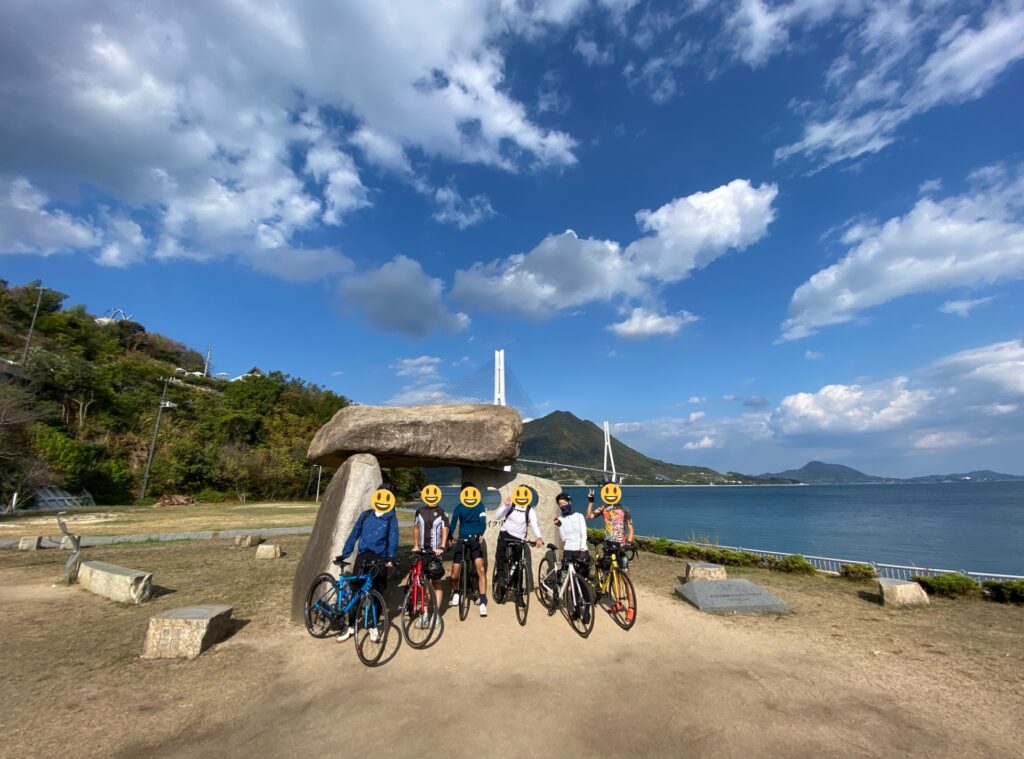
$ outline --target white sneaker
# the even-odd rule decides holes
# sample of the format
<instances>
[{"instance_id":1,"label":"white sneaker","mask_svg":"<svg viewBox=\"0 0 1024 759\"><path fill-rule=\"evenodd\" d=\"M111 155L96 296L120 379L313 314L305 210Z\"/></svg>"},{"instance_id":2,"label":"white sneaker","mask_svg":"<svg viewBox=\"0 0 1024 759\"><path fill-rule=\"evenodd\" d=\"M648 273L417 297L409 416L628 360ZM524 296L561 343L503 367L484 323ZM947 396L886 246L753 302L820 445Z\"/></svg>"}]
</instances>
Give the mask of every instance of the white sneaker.
<instances>
[{"instance_id":1,"label":"white sneaker","mask_svg":"<svg viewBox=\"0 0 1024 759\"><path fill-rule=\"evenodd\" d=\"M487 607L486 603L480 603L479 606L480 612L480 616L482 617L486 617L487 615Z\"/></svg>"},{"instance_id":2,"label":"white sneaker","mask_svg":"<svg viewBox=\"0 0 1024 759\"><path fill-rule=\"evenodd\" d=\"M454 607L458 606L460 602L460 593L454 593L450 601L449 606Z\"/></svg>"},{"instance_id":3,"label":"white sneaker","mask_svg":"<svg viewBox=\"0 0 1024 759\"><path fill-rule=\"evenodd\" d=\"M380 632L378 628L375 627L369 630L369 638L371 642L376 643L380 640Z\"/></svg>"},{"instance_id":4,"label":"white sneaker","mask_svg":"<svg viewBox=\"0 0 1024 759\"><path fill-rule=\"evenodd\" d=\"M337 635L337 640L340 642L347 640L354 635L355 631L354 627L350 626Z\"/></svg>"},{"instance_id":5,"label":"white sneaker","mask_svg":"<svg viewBox=\"0 0 1024 759\"><path fill-rule=\"evenodd\" d=\"M423 614L419 618L415 624L416 624L417 629L428 629L431 625L431 619L429 615Z\"/></svg>"}]
</instances>

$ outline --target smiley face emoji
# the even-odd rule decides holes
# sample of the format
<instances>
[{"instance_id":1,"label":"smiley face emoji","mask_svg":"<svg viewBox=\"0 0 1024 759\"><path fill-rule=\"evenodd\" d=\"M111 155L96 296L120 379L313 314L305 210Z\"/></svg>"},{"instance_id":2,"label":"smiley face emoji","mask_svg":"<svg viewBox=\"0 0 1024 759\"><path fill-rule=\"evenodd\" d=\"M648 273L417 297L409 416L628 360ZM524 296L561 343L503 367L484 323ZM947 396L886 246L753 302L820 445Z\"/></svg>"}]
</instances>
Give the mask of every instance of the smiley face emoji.
<instances>
[{"instance_id":1,"label":"smiley face emoji","mask_svg":"<svg viewBox=\"0 0 1024 759\"><path fill-rule=\"evenodd\" d=\"M533 500L533 493L531 489L524 485L519 485L514 489L512 496L512 501L515 506L520 509L525 509L529 507Z\"/></svg>"},{"instance_id":2,"label":"smiley face emoji","mask_svg":"<svg viewBox=\"0 0 1024 759\"><path fill-rule=\"evenodd\" d=\"M384 514L394 508L396 504L395 494L390 490L386 488L381 488L374 492L371 503L376 512L380 514Z\"/></svg>"},{"instance_id":3,"label":"smiley face emoji","mask_svg":"<svg viewBox=\"0 0 1024 759\"><path fill-rule=\"evenodd\" d=\"M427 506L437 506L441 501L442 494L440 487L434 484L429 484L421 490L421 499Z\"/></svg>"},{"instance_id":4,"label":"smiley face emoji","mask_svg":"<svg viewBox=\"0 0 1024 759\"><path fill-rule=\"evenodd\" d=\"M460 493L460 503L467 508L473 508L481 504L482 498L480 490L474 486L469 485L463 488Z\"/></svg>"},{"instance_id":5,"label":"smiley face emoji","mask_svg":"<svg viewBox=\"0 0 1024 759\"><path fill-rule=\"evenodd\" d=\"M601 497L603 502L607 505L613 506L619 503L621 496L621 488L617 483L609 482L604 485L601 489Z\"/></svg>"}]
</instances>

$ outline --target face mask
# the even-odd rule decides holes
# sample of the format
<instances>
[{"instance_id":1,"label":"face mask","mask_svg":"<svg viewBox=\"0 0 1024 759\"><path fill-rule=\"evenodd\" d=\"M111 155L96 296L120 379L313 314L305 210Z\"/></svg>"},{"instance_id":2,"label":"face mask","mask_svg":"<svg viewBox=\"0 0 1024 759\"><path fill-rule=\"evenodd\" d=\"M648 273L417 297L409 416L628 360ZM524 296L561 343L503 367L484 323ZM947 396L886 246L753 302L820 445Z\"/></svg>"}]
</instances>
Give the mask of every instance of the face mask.
<instances>
[{"instance_id":1,"label":"face mask","mask_svg":"<svg viewBox=\"0 0 1024 759\"><path fill-rule=\"evenodd\" d=\"M563 505L559 505L559 509L561 513L561 515L565 517L569 516L572 512L572 508L571 504L567 504Z\"/></svg>"}]
</instances>

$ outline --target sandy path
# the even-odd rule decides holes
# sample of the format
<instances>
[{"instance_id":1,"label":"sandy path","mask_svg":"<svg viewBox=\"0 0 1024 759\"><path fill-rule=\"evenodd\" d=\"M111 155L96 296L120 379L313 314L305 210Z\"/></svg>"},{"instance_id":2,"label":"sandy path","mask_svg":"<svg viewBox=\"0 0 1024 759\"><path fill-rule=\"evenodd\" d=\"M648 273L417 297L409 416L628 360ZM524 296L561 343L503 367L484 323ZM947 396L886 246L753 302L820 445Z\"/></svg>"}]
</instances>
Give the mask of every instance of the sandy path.
<instances>
[{"instance_id":1,"label":"sandy path","mask_svg":"<svg viewBox=\"0 0 1024 759\"><path fill-rule=\"evenodd\" d=\"M876 683L869 668L856 658L838 656L824 644L788 640L768 632L731 627L728 620L705 616L670 598L641 591L639 624L626 634L602 614L590 639L580 640L560 616L549 619L534 599L527 628L518 627L511 606L495 607L487 620L473 614L465 623L448 613L444 637L427 652L402 647L387 665L373 670L360 665L351 644L313 640L294 627L279 634L262 658L276 662L267 688L235 706L240 714L225 724L193 725L161 747L135 745L124 756L335 756L371 752L394 756L434 754L528 756L664 754L695 756L1021 756L1021 731L1006 724L1012 713L992 716L1007 728L1002 733L958 718L959 705L943 698L910 702L904 697L914 684L888 674L896 689Z\"/></svg>"}]
</instances>

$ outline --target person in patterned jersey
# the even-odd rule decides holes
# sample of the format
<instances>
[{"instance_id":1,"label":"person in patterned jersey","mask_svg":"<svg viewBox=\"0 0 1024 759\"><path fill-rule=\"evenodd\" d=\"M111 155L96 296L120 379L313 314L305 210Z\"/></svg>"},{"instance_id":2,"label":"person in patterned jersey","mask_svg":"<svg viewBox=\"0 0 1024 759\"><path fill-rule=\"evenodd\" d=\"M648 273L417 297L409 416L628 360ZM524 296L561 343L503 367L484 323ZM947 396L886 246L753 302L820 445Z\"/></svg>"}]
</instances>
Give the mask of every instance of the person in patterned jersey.
<instances>
[{"instance_id":1,"label":"person in patterned jersey","mask_svg":"<svg viewBox=\"0 0 1024 759\"><path fill-rule=\"evenodd\" d=\"M634 527L630 512L621 503L621 487L615 482L607 482L602 485L601 494L603 504L595 509L594 504L595 491L591 488L588 492L587 521L600 516L604 518L605 540L611 543L611 549L618 553L619 566L624 571L628 571L628 561L626 549L630 547L634 538Z\"/></svg>"}]
</instances>

